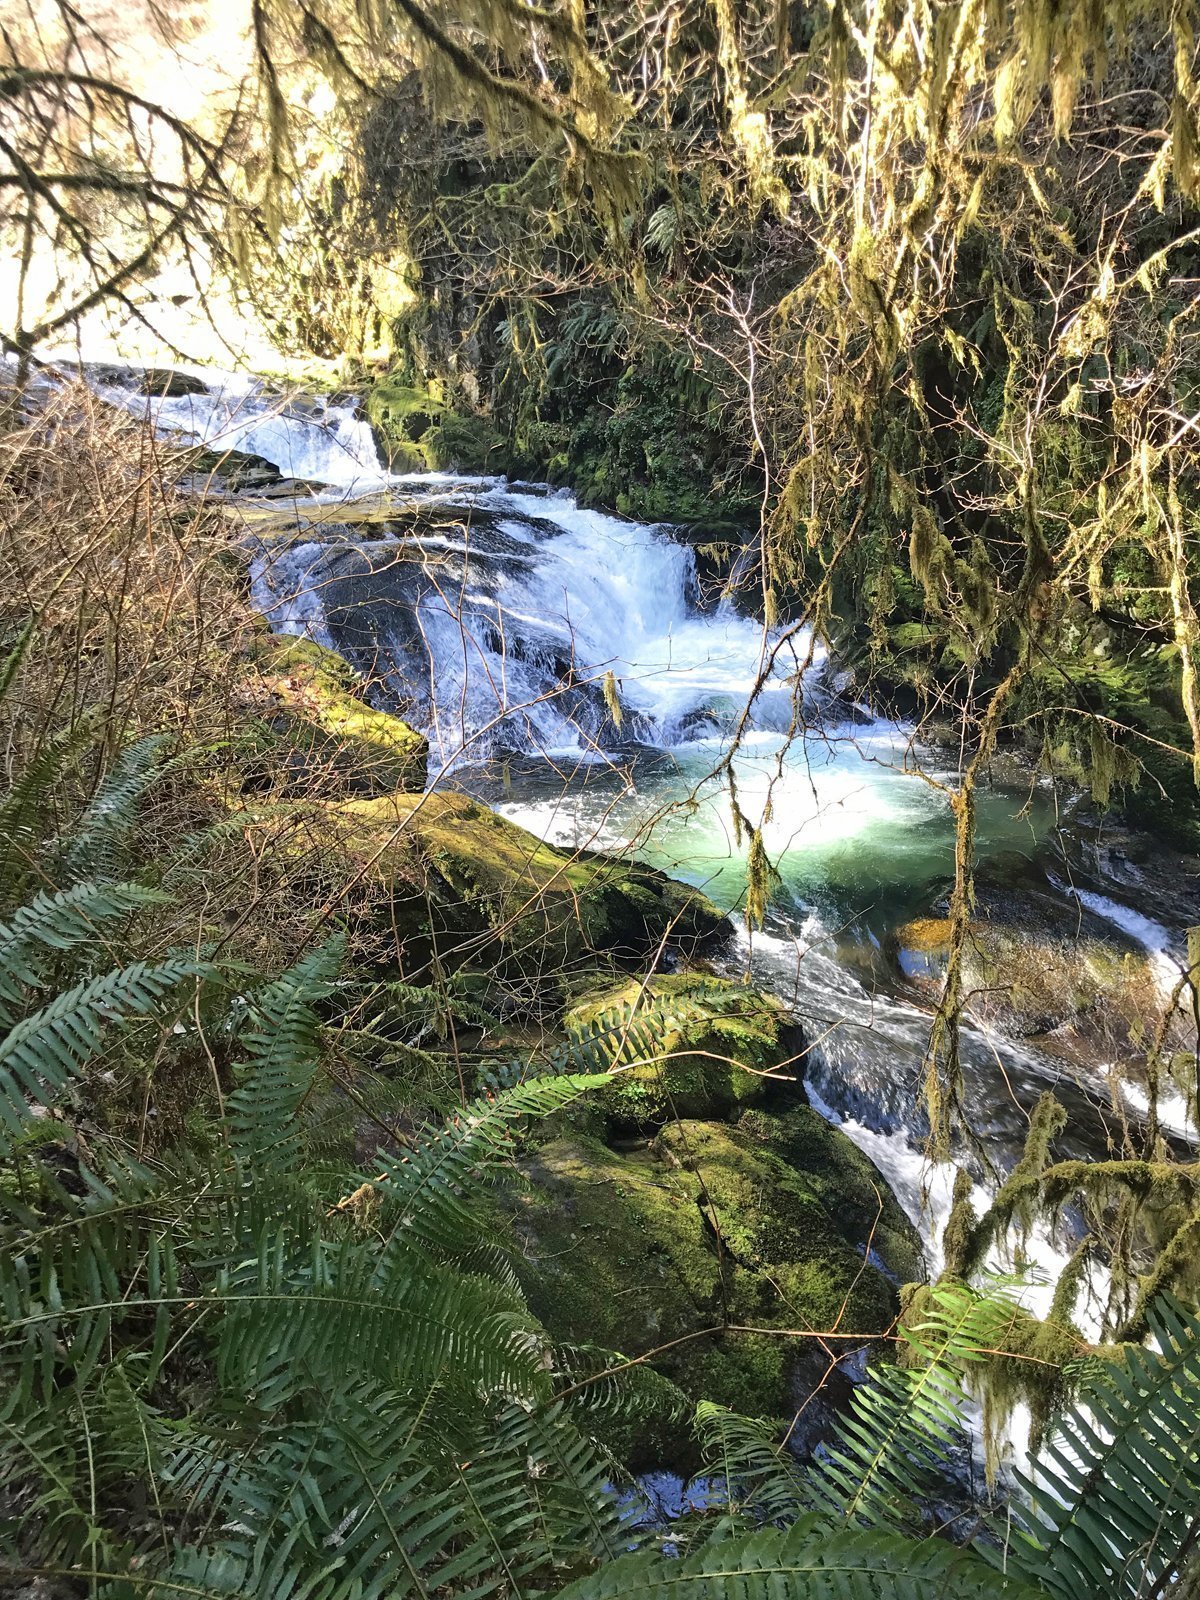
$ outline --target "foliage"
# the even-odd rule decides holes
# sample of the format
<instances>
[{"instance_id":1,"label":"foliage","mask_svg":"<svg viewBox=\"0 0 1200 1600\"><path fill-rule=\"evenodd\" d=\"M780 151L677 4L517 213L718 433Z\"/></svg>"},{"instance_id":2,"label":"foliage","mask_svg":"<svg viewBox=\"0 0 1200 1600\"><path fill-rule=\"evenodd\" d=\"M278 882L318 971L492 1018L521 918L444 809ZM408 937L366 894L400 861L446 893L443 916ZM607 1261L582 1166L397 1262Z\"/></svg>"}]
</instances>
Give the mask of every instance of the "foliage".
<instances>
[{"instance_id":1,"label":"foliage","mask_svg":"<svg viewBox=\"0 0 1200 1600\"><path fill-rule=\"evenodd\" d=\"M925 1593L931 1583L949 1595L1030 1599L1052 1595L1079 1600L1162 1591L1177 1577L1185 1587L1195 1561L1196 1457L1195 1399L1200 1386L1200 1319L1169 1299L1160 1303L1154 1322L1162 1353L1134 1349L1092 1375L1024 1484L1033 1496L1032 1509L1017 1508L1020 1531L998 1521L990 1537L966 1546L905 1532L931 1489L928 1464L944 1473L957 1409L949 1397L961 1391L961 1364L979 1362L1013 1304L1004 1292L982 1299L960 1288L941 1292L935 1317L911 1331L924 1361L918 1371L875 1372L857 1396L829 1458L800 1469L751 1422L706 1407L699 1416L736 1513L752 1513L748 1523L719 1523L685 1559L653 1552L626 1556L568 1587L563 1600L596 1600L609 1595L775 1595L789 1582L803 1582L805 1594L900 1598ZM672 1531L686 1544L689 1531L685 1522Z\"/></svg>"},{"instance_id":2,"label":"foliage","mask_svg":"<svg viewBox=\"0 0 1200 1600\"><path fill-rule=\"evenodd\" d=\"M77 1572L122 1593L185 1584L195 1593L395 1594L451 1581L487 1592L616 1549L617 1510L604 1483L611 1469L552 1400L554 1357L501 1263L488 1264L480 1185L508 1158L520 1122L571 1101L590 1080L563 1075L465 1106L449 1127L425 1129L367 1178L315 1164L306 1156L306 1107L324 1056L319 1015L337 978L343 947L334 940L227 1012L222 1026L243 1054L211 1154L184 1147L137 1166L102 1138L94 1151L59 1121L64 1140L7 1139L3 1190L3 1484L9 1513L0 1548L15 1571ZM167 982L217 976L189 962L151 974L141 964L102 974L41 1004L28 994L4 1045L8 1102L30 1092L44 1105L47 1086L91 1064L99 1046L97 1018L141 1013L170 1039L175 1011L165 1000ZM10 921L5 940L77 952L78 917L126 912L144 898L129 887L88 885L42 900Z\"/></svg>"},{"instance_id":3,"label":"foliage","mask_svg":"<svg viewBox=\"0 0 1200 1600\"><path fill-rule=\"evenodd\" d=\"M922 1600L933 1590L951 1600L1035 1600L1044 1592L1005 1576L937 1539L916 1542L888 1530L831 1529L825 1519L808 1515L784 1530L764 1529L739 1538L718 1535L681 1561L650 1554L626 1556L562 1591L562 1600L610 1600L633 1595L649 1600L749 1600L794 1592L818 1600Z\"/></svg>"},{"instance_id":4,"label":"foliage","mask_svg":"<svg viewBox=\"0 0 1200 1600\"><path fill-rule=\"evenodd\" d=\"M1195 1564L1196 1511L1200 1498L1197 1440L1200 1430L1194 1396L1200 1381L1200 1318L1166 1295L1148 1312L1148 1326L1158 1350L1127 1349L1121 1361L1096 1368L1082 1387L1075 1409L1057 1428L1029 1474L1019 1480L1030 1495L1031 1509L1016 1508L1025 1534L1016 1536L1008 1551L1011 1568L1065 1600L1084 1592L1134 1596L1167 1585Z\"/></svg>"}]
</instances>

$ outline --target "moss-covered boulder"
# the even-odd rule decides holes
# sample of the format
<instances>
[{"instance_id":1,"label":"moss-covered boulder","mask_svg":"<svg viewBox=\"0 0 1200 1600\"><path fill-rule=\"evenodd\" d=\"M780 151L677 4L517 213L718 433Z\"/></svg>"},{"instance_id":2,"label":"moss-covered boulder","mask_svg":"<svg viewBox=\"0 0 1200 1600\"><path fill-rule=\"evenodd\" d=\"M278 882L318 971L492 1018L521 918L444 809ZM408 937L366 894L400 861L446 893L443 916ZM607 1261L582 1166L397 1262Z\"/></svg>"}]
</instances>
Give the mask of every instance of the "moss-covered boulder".
<instances>
[{"instance_id":1,"label":"moss-covered boulder","mask_svg":"<svg viewBox=\"0 0 1200 1600\"><path fill-rule=\"evenodd\" d=\"M244 652L245 672L239 695L242 709L253 713L258 723L271 737L261 765L266 778L282 775L288 788L319 789L331 779L351 792L372 795L400 789L419 789L425 783L428 747L426 738L393 713L374 709L364 701L362 679L340 656L308 638L257 634Z\"/></svg>"},{"instance_id":2,"label":"moss-covered boulder","mask_svg":"<svg viewBox=\"0 0 1200 1600\"><path fill-rule=\"evenodd\" d=\"M614 1133L652 1130L676 1118L733 1120L745 1106L765 1100L803 1100L799 1059L804 1041L790 1014L776 998L730 980L692 974L677 974L634 979L617 986L606 986L569 1008L564 1020L569 1037L584 1038L598 1027L632 1025L613 1074L612 1087L590 1098L603 1109Z\"/></svg>"},{"instance_id":3,"label":"moss-covered boulder","mask_svg":"<svg viewBox=\"0 0 1200 1600\"><path fill-rule=\"evenodd\" d=\"M1013 1037L1035 1038L1043 1049L1084 1066L1106 1059L1135 1059L1146 1046L1165 1005L1161 985L1145 950L1112 928L1076 908L1056 907L1042 896L1009 894L1002 903L981 898L981 915L970 923L963 952L963 980L972 1017ZM888 942L895 962L911 986L931 998L939 993L950 946L951 926L947 918L927 916L902 925Z\"/></svg>"},{"instance_id":4,"label":"moss-covered boulder","mask_svg":"<svg viewBox=\"0 0 1200 1600\"><path fill-rule=\"evenodd\" d=\"M394 925L410 930L417 922L439 937L441 960L487 960L521 972L552 975L555 979L597 965L638 961L667 939L689 952L728 934L728 920L702 893L655 870L591 852L561 851L462 793L436 792L428 794L396 794L340 803L331 817L341 844L362 860L367 878L386 892Z\"/></svg>"},{"instance_id":5,"label":"moss-covered boulder","mask_svg":"<svg viewBox=\"0 0 1200 1600\"><path fill-rule=\"evenodd\" d=\"M456 471L472 473L500 470L503 443L493 427L483 418L454 410L433 388L419 388L387 378L379 381L365 394L364 405L380 451L392 472Z\"/></svg>"},{"instance_id":6,"label":"moss-covered boulder","mask_svg":"<svg viewBox=\"0 0 1200 1600\"><path fill-rule=\"evenodd\" d=\"M921 1252L914 1232L880 1178L850 1142L806 1106L777 1116L753 1111L737 1126L694 1121L674 1122L647 1146L620 1154L587 1135L573 1134L544 1145L526 1165L530 1183L511 1198L522 1249L521 1270L532 1306L555 1336L636 1357L654 1351L653 1367L692 1400L708 1398L750 1414L789 1418L806 1401L828 1364L828 1350L843 1356L851 1346L809 1336L834 1330L870 1336L885 1333L898 1309L897 1279L918 1275ZM652 1430L653 1447L631 1464L646 1465L661 1442Z\"/></svg>"}]
</instances>

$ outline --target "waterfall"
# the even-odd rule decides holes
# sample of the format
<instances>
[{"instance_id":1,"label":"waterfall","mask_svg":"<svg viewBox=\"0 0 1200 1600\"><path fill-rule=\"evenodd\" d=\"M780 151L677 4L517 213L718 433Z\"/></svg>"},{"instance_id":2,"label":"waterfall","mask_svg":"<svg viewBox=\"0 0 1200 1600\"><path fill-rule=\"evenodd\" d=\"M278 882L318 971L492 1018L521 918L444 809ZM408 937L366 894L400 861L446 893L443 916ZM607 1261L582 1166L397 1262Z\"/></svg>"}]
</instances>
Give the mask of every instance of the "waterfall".
<instances>
[{"instance_id":1,"label":"waterfall","mask_svg":"<svg viewBox=\"0 0 1200 1600\"><path fill-rule=\"evenodd\" d=\"M205 373L203 391L151 400L121 384L104 385L106 395L150 415L160 432L262 456L304 486L291 528L259 538L252 571L253 598L277 631L306 634L342 652L428 731L439 769L516 753L584 763L602 762L629 743L665 749L727 732L759 681L768 641L762 627L727 604L701 609L693 553L662 530L580 507L569 494L512 487L502 480L391 474L380 462L371 430L352 402L269 391L261 382L236 375ZM809 639L799 635L755 699L753 728L783 733L790 725L795 697L784 672L798 673ZM342 506L345 520L311 518L315 505ZM378 496L365 522L351 497ZM810 677L819 676L819 650Z\"/></svg>"},{"instance_id":2,"label":"waterfall","mask_svg":"<svg viewBox=\"0 0 1200 1600\"><path fill-rule=\"evenodd\" d=\"M272 391L262 380L241 374L189 368L177 369L203 386L190 393L148 397L136 382L138 374L106 369L92 384L104 399L151 418L160 434L222 450L258 455L275 465L284 476L337 489L339 497L383 487L392 477L381 464L370 425L359 413L357 404L317 393Z\"/></svg>"},{"instance_id":3,"label":"waterfall","mask_svg":"<svg viewBox=\"0 0 1200 1600\"><path fill-rule=\"evenodd\" d=\"M700 611L692 552L659 530L580 508L568 494L532 494L482 480L449 486L408 484L404 523L388 528L327 527L321 538L287 536L264 542L254 565L255 601L279 630L308 632L343 652L370 677L382 681L426 728L442 767L514 752L585 763L601 761L631 741L664 749L727 730L754 688L763 652L763 630L728 606ZM762 689L753 707L756 728L786 730L794 696L778 675Z\"/></svg>"},{"instance_id":4,"label":"waterfall","mask_svg":"<svg viewBox=\"0 0 1200 1600\"><path fill-rule=\"evenodd\" d=\"M953 825L945 795L909 773L908 730L874 720L824 688L824 657L805 630L775 636L725 602L704 606L691 550L666 531L584 508L566 493L444 474L394 476L380 463L372 433L353 402L274 392L252 379L205 373L202 391L155 400L120 382L103 385L106 395L150 416L163 433L263 456L299 484L261 520L248 520L254 602L279 632L310 635L360 668L375 694L429 732L434 782L450 771L528 828L566 847L639 845L643 855L734 908L744 888L746 842L731 814L726 759L736 781L740 809L761 831L781 874L772 929L745 940L729 969L779 993L811 1032L805 1082L812 1104L869 1155L915 1223L936 1271L956 1169L925 1161L919 1089L930 1015L889 989L882 949L888 931L935 906L952 859ZM997 1166L989 1175L964 1147L980 1210L1021 1153L1030 1107L1050 1087L1070 1112L1063 1152L1088 1160L1105 1151L1110 1084L1024 1043L966 1026L962 1041L968 1114ZM1016 802L987 790L980 795L980 847L1030 858L1059 819L1052 800L1030 790ZM1165 927L1096 892L1050 881L1047 885L1113 924L1148 952L1163 987L1178 977L1177 940ZM1071 1241L1035 1228L1027 1255L1045 1274L1027 1298L1042 1313ZM1102 1272L1091 1273L1079 1314L1093 1329L1108 1286ZM1184 1138L1192 1133L1186 1105L1165 1120ZM1025 1418L1012 1427L1015 1454L1024 1454ZM503 785L487 787L486 762L503 769ZM1135 1115L1138 1089L1120 1086Z\"/></svg>"}]
</instances>

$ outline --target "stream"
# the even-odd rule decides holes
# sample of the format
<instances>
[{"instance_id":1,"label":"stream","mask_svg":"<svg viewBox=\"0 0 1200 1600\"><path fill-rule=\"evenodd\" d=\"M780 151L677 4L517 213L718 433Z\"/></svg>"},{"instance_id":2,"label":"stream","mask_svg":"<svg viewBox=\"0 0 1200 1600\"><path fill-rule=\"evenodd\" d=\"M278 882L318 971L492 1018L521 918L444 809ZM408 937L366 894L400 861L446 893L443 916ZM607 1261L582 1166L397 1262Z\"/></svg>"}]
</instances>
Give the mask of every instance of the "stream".
<instances>
[{"instance_id":1,"label":"stream","mask_svg":"<svg viewBox=\"0 0 1200 1600\"><path fill-rule=\"evenodd\" d=\"M241 497L253 550L252 597L277 631L308 635L340 652L367 676L378 703L393 705L430 735L430 782L464 788L556 845L625 849L702 888L737 919L746 884L746 846L734 829L728 780L780 873L764 930L740 934L728 964L783 997L800 1018L810 1044L805 1081L812 1104L869 1155L917 1226L936 1273L955 1169L925 1161L919 1090L931 1013L897 964L894 931L911 918L937 914L952 874L952 820L938 755L913 749L910 732L849 699L836 667L802 630L772 635L728 599L704 595L691 548L666 530L580 508L568 494L499 480L388 474L352 401L273 395L249 378L205 374L201 391L150 402L110 374L100 392L152 417L161 432L266 458L286 481ZM1142 909L1136 872L1117 883L1063 865L1063 812L1050 788L1031 777L1020 789L990 788L981 796L979 860L1023 873L1042 896L1124 950L1147 954L1165 992L1178 977L1184 930ZM963 1151L981 1204L1021 1153L1030 1107L1050 1087L1070 1112L1060 1152L1092 1159L1105 1155L1114 1094L1107 1061L1070 1065L1031 1042L969 1026L962 1039L967 1112L996 1170ZM1071 1243L1040 1230L1030 1240L1030 1309L1043 1311ZM1099 1326L1104 1283L1095 1280L1078 1310L1083 1329ZM1141 1117L1146 1098L1133 1085L1121 1090L1128 1115ZM1024 1423L1016 1417L1011 1434L1019 1451Z\"/></svg>"}]
</instances>

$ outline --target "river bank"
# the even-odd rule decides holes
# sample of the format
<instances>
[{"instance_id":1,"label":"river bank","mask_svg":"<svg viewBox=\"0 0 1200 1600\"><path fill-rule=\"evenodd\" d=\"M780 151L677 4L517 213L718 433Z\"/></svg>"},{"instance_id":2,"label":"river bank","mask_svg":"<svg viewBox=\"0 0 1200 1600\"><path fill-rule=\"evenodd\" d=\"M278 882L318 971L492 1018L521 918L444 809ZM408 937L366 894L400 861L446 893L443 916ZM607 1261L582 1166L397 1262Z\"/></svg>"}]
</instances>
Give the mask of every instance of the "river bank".
<instances>
[{"instance_id":1,"label":"river bank","mask_svg":"<svg viewBox=\"0 0 1200 1600\"><path fill-rule=\"evenodd\" d=\"M730 777L778 874L768 925L718 967L783 1000L805 1032L798 1055L807 1101L865 1152L898 1197L936 1274L954 1192L955 1167L925 1164L920 1086L941 962L951 829L944 788L955 774L912 741L909 731L853 703L819 646L800 634L758 690L749 722L740 713L760 677L766 644L761 626L729 604L706 607L691 549L663 531L580 509L568 496L494 480L388 473L351 405L325 399L283 411L246 387L215 398L205 389L167 396L159 426L194 426L212 448L231 434L287 478L223 483L250 556L250 595L275 628L342 657L357 672L351 695L379 717L403 716L429 744L425 777L434 795L466 791L566 854L546 866L551 883L581 851L633 852L737 913L744 893L751 841L738 838L727 795ZM1040 1094L1051 1089L1068 1110L1059 1153L1094 1162L1141 1135L1149 1008L1169 1006L1190 926L1193 862L1138 862L1146 843L1082 816L1063 822L1055 794L1031 776L1023 785L988 789L982 807L972 1026L964 1030L965 1108L973 1137L956 1148L980 1213L1020 1158ZM478 896L479 854L457 820L427 847L447 906ZM532 846L518 846L514 874L472 935L506 924L528 884ZM1043 1225L1022 1251L1055 1278L1067 1264L1075 1222L1059 1237ZM1112 1321L1098 1277L1074 1315L1094 1338ZM887 1272L907 1278L884 1259L871 1333L887 1326ZM1194 1108L1171 1106L1171 1084L1159 1080L1165 1120L1193 1127ZM784 1373L775 1367L756 1404L783 1409ZM304 700L295 665L276 663L275 681ZM696 1311L712 1310L721 1274L699 1292ZM445 865L451 845L461 845L467 874ZM613 1226L612 1249L646 1221ZM1051 1289L1031 1292L1030 1307L1048 1310ZM560 995L549 1014L552 1035L565 1014ZM1166 909L1156 899L1164 881L1178 891ZM345 746L346 718L325 731ZM645 928L643 958L662 934ZM586 954L605 953L603 932Z\"/></svg>"}]
</instances>

